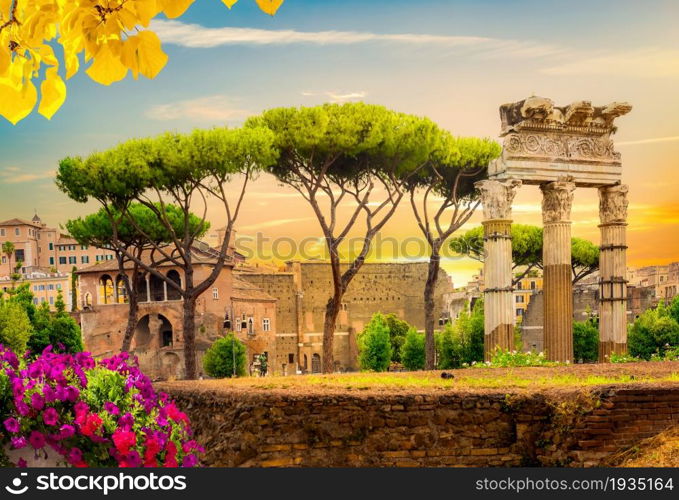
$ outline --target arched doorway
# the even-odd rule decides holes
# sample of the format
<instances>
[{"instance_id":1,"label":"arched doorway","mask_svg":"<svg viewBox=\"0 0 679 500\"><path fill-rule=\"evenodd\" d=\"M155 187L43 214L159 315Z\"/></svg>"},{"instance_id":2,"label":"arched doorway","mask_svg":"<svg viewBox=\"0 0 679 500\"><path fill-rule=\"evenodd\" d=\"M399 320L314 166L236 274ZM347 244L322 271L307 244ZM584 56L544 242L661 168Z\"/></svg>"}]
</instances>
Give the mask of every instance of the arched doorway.
<instances>
[{"instance_id":1,"label":"arched doorway","mask_svg":"<svg viewBox=\"0 0 679 500\"><path fill-rule=\"evenodd\" d=\"M167 287L167 300L180 300L181 296L179 290L175 289L172 285L168 284ZM168 279L180 286L181 286L181 277L178 271L174 270L170 270L167 274Z\"/></svg>"},{"instance_id":2,"label":"arched doorway","mask_svg":"<svg viewBox=\"0 0 679 500\"><path fill-rule=\"evenodd\" d=\"M172 325L166 317L160 314L150 314L143 316L138 322L134 333L135 349L145 349L155 345L162 347L168 347L173 345L173 330Z\"/></svg>"},{"instance_id":3,"label":"arched doorway","mask_svg":"<svg viewBox=\"0 0 679 500\"><path fill-rule=\"evenodd\" d=\"M113 280L109 274L105 274L100 277L99 282L99 300L101 304L110 304L114 302L114 285Z\"/></svg>"},{"instance_id":4,"label":"arched doorway","mask_svg":"<svg viewBox=\"0 0 679 500\"><path fill-rule=\"evenodd\" d=\"M312 373L320 373L321 371L321 358L319 354L315 352L312 356L312 361L311 365L312 369Z\"/></svg>"}]
</instances>

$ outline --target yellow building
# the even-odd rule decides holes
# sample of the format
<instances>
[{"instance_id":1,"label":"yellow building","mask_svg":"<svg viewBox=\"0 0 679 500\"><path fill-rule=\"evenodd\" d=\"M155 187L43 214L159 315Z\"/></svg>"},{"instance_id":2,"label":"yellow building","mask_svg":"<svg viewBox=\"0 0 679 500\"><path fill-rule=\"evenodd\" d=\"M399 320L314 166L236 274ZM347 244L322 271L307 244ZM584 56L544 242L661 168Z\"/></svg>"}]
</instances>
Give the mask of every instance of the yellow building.
<instances>
[{"instance_id":1,"label":"yellow building","mask_svg":"<svg viewBox=\"0 0 679 500\"><path fill-rule=\"evenodd\" d=\"M542 290L543 286L543 278L535 273L529 273L529 275L518 281L514 287L514 299L516 319L517 323L521 322L531 300L532 296Z\"/></svg>"},{"instance_id":2,"label":"yellow building","mask_svg":"<svg viewBox=\"0 0 679 500\"><path fill-rule=\"evenodd\" d=\"M62 273L45 273L35 272L26 275L14 284L15 288L28 282L30 290L34 297L34 304L39 305L43 303L48 303L51 310L55 310L55 305L59 292L61 291L64 303L66 304L66 310L70 312L72 303L71 290L71 278L70 274ZM12 281L4 277L0 279L0 288L4 296L13 286Z\"/></svg>"}]
</instances>

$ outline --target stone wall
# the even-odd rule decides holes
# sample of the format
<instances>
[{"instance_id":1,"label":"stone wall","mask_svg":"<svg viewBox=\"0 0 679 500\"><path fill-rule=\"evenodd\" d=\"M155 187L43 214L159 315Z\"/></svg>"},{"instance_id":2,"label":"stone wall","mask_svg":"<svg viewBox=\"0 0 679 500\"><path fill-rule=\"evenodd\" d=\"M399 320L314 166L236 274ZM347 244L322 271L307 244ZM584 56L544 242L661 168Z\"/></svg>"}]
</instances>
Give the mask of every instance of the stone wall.
<instances>
[{"instance_id":1,"label":"stone wall","mask_svg":"<svg viewBox=\"0 0 679 500\"><path fill-rule=\"evenodd\" d=\"M219 392L201 390L179 383L169 383L159 387L168 392L189 415L197 438L207 449L203 462L209 466L314 466L318 467L391 466L594 466L604 464L612 454L679 423L679 387L646 384L601 387L588 392L579 391L507 394L503 392L398 394L381 393L363 394L339 393L335 394L303 395L283 391L257 392L224 389Z\"/></svg>"}]
</instances>

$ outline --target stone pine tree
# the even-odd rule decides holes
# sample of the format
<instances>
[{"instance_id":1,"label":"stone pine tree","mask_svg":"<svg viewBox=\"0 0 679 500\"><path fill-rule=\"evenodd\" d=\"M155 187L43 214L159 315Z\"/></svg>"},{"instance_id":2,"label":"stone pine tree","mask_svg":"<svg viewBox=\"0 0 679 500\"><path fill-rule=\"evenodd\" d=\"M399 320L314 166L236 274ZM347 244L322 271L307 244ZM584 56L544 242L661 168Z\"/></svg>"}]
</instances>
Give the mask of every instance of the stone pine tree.
<instances>
[{"instance_id":1,"label":"stone pine tree","mask_svg":"<svg viewBox=\"0 0 679 500\"><path fill-rule=\"evenodd\" d=\"M523 269L514 275L513 284L517 283L535 269L542 269L543 241L543 229L537 226L517 224L511 225L513 269ZM574 284L598 270L599 266L599 247L588 240L574 237L571 240L571 260L572 280ZM483 228L479 226L468 231L462 235L451 240L450 246L453 251L479 261L483 262L484 258L483 243Z\"/></svg>"},{"instance_id":2,"label":"stone pine tree","mask_svg":"<svg viewBox=\"0 0 679 500\"><path fill-rule=\"evenodd\" d=\"M129 352L137 322L139 294L138 285L143 282L145 287L145 280L135 279L140 276L144 277L146 273L140 273L140 264L144 252L151 251L157 246L168 245L172 240L172 234L161 222L155 211L140 203L132 203L127 208L127 216L113 208L110 213L103 207L93 214L69 220L65 226L70 235L80 244L112 249L115 254L119 274L126 292L128 303L128 319L120 351ZM180 208L172 204L163 206L164 215L171 223L175 234L180 233L184 222L184 214ZM189 218L192 233L199 239L208 231L210 224L191 212ZM117 238L113 237L113 224L117 225ZM128 253L136 256L134 260L127 257ZM126 273L131 265L131 274ZM113 286L118 286L118 278Z\"/></svg>"},{"instance_id":3,"label":"stone pine tree","mask_svg":"<svg viewBox=\"0 0 679 500\"><path fill-rule=\"evenodd\" d=\"M197 298L211 287L230 258L230 240L249 182L257 172L273 163L276 157L272 143L273 135L269 130L261 128L235 129L216 128L207 131L197 130L189 134L168 133L152 139L131 140L103 153L94 154L86 158L74 157L65 158L60 163L57 175L57 186L74 200L83 203L91 199L98 201L109 216L114 242L120 242L120 225L125 220L141 233L145 233L130 211L130 206L138 202L153 212L158 222L172 236L169 244L159 243L148 235L145 242L151 246L150 259L141 259L131 250L123 250L124 257L137 264L142 271L156 277L178 292L183 302L183 331L186 378L196 378L195 334L195 311ZM197 254L197 239L202 233L210 201L219 207L226 221L225 236L217 249L205 248L212 270L203 280L197 280L194 275L193 263ZM160 263L168 263L180 269L183 275L179 284L158 269ZM170 203L181 211L180 229L165 208ZM189 217L194 207L199 216L198 225ZM114 217L118 211L123 218ZM123 245L116 243L119 250Z\"/></svg>"},{"instance_id":4,"label":"stone pine tree","mask_svg":"<svg viewBox=\"0 0 679 500\"><path fill-rule=\"evenodd\" d=\"M446 240L471 217L479 204L473 183L486 176L488 162L500 155L501 147L495 142L487 139L469 138L456 138L446 134L439 150L435 152L433 159L410 180L408 188L410 203L418 225L428 244L430 253L428 271L424 291L425 341L425 368L431 370L435 368L435 293L440 272L441 249Z\"/></svg>"},{"instance_id":5,"label":"stone pine tree","mask_svg":"<svg viewBox=\"0 0 679 500\"><path fill-rule=\"evenodd\" d=\"M270 169L279 181L294 188L308 202L320 225L329 255L332 278L332 289L326 305L323 330L323 372L328 373L334 371L333 344L337 319L347 288L366 260L375 237L395 212L406 191L407 178L428 162L441 141L442 131L430 120L391 111L383 107L358 103L340 105L327 104L322 106L305 108L281 108L270 110L248 121L247 126L265 126L274 132L276 146L280 153L278 160ZM351 233L361 233L361 244L358 253L342 263L339 247Z\"/></svg>"}]
</instances>

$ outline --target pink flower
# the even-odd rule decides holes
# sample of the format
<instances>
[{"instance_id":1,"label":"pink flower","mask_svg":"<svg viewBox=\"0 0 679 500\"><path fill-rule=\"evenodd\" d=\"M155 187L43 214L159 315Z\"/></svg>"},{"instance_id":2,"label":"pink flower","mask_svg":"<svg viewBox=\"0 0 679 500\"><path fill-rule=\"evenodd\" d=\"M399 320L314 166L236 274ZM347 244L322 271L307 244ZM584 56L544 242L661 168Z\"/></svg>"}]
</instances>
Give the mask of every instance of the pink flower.
<instances>
[{"instance_id":1,"label":"pink flower","mask_svg":"<svg viewBox=\"0 0 679 500\"><path fill-rule=\"evenodd\" d=\"M68 452L68 454L67 459L70 464L75 465L82 461L83 455L82 456L82 452L79 448L75 447Z\"/></svg>"},{"instance_id":2,"label":"pink flower","mask_svg":"<svg viewBox=\"0 0 679 500\"><path fill-rule=\"evenodd\" d=\"M43 413L43 420L45 424L50 426L55 425L58 423L59 416L57 411L51 407L46 409Z\"/></svg>"},{"instance_id":3,"label":"pink flower","mask_svg":"<svg viewBox=\"0 0 679 500\"><path fill-rule=\"evenodd\" d=\"M120 414L120 411L118 407L113 403L109 402L105 402L104 405L104 410L111 414L112 415L116 415L116 416Z\"/></svg>"},{"instance_id":4,"label":"pink flower","mask_svg":"<svg viewBox=\"0 0 679 500\"><path fill-rule=\"evenodd\" d=\"M25 459L21 458L20 457L17 463L17 467L21 468L25 468L27 467L27 463Z\"/></svg>"},{"instance_id":5,"label":"pink flower","mask_svg":"<svg viewBox=\"0 0 679 500\"><path fill-rule=\"evenodd\" d=\"M61 426L60 431L59 438L63 440L73 436L75 432L75 430L73 426L66 424Z\"/></svg>"},{"instance_id":6,"label":"pink flower","mask_svg":"<svg viewBox=\"0 0 679 500\"><path fill-rule=\"evenodd\" d=\"M31 405L32 405L34 409L39 411L43 409L45 404L44 399L39 393L33 393L31 397Z\"/></svg>"},{"instance_id":7,"label":"pink flower","mask_svg":"<svg viewBox=\"0 0 679 500\"><path fill-rule=\"evenodd\" d=\"M41 432L37 431L32 431L29 437L29 442L34 449L42 449L45 445L45 437Z\"/></svg>"},{"instance_id":8,"label":"pink flower","mask_svg":"<svg viewBox=\"0 0 679 500\"><path fill-rule=\"evenodd\" d=\"M25 447L29 444L25 437L12 437L11 439L11 443L12 449L20 449Z\"/></svg>"},{"instance_id":9,"label":"pink flower","mask_svg":"<svg viewBox=\"0 0 679 500\"><path fill-rule=\"evenodd\" d=\"M20 425L18 421L14 418L11 417L6 419L3 423L8 432L13 433L17 433L20 429Z\"/></svg>"}]
</instances>

